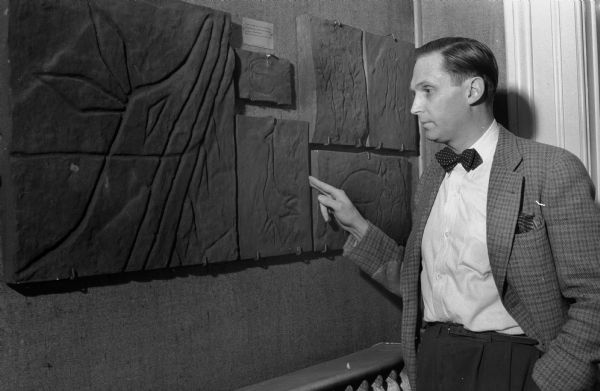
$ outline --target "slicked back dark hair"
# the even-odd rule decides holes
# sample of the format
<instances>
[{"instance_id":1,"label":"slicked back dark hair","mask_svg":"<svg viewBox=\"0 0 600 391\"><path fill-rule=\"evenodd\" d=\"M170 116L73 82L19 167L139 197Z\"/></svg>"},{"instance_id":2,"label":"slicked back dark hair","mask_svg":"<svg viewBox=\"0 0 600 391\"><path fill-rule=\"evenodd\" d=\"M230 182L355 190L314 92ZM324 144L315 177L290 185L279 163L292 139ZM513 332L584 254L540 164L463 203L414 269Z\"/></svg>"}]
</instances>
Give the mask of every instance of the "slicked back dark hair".
<instances>
[{"instance_id":1,"label":"slicked back dark hair","mask_svg":"<svg viewBox=\"0 0 600 391\"><path fill-rule=\"evenodd\" d=\"M443 56L445 69L451 76L454 82L458 84L470 77L479 76L484 80L485 86L485 93L481 100L485 100L489 103L492 102L497 88L498 80L498 66L494 55L488 46L474 39L459 37L446 37L431 41L416 49L415 53L417 58L434 53L439 53Z\"/></svg>"}]
</instances>

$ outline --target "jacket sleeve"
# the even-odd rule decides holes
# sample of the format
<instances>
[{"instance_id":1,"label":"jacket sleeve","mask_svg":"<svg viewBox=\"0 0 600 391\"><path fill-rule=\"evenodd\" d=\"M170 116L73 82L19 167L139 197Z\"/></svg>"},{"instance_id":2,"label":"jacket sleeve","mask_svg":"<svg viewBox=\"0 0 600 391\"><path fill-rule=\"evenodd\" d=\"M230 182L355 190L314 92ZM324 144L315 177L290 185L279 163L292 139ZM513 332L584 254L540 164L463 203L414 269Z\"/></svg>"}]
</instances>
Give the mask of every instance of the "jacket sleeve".
<instances>
[{"instance_id":1,"label":"jacket sleeve","mask_svg":"<svg viewBox=\"0 0 600 391\"><path fill-rule=\"evenodd\" d=\"M373 279L383 285L386 289L402 298L400 278L405 256L418 256L413 252L406 252L405 248L414 249L419 248L414 239L415 231L413 226L405 246L399 244L369 221L369 227L364 237L358 242L351 236L347 239L344 249L344 255L355 263ZM411 225L420 220L420 213L424 213L424 208L421 203L431 189L430 183L432 178L439 174L440 167L436 162L434 166L430 164L420 179L413 197L412 208Z\"/></svg>"},{"instance_id":2,"label":"jacket sleeve","mask_svg":"<svg viewBox=\"0 0 600 391\"><path fill-rule=\"evenodd\" d=\"M371 223L369 221L369 227L364 237L358 242L350 235L344 247L344 256L350 259L354 262L365 272L391 292L400 296L400 275L402 260L404 253L404 247L399 245L391 238Z\"/></svg>"},{"instance_id":3,"label":"jacket sleeve","mask_svg":"<svg viewBox=\"0 0 600 391\"><path fill-rule=\"evenodd\" d=\"M594 187L583 165L574 155L564 151L562 156L553 164L546 182L544 216L547 226L549 239L562 296L570 302L566 321L558 335L550 344L548 350L537 362L532 376L542 390L557 390L566 391L583 390L591 388L596 378L597 365L600 361L600 209L594 201Z\"/></svg>"}]
</instances>

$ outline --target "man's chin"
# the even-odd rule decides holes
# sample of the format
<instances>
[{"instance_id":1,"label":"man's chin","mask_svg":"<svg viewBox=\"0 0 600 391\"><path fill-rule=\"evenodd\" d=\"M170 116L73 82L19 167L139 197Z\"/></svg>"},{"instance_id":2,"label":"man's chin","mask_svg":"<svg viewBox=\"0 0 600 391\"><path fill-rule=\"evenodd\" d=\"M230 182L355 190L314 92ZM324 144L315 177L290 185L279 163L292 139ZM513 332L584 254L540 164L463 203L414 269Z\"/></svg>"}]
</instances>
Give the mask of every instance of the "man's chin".
<instances>
[{"instance_id":1,"label":"man's chin","mask_svg":"<svg viewBox=\"0 0 600 391\"><path fill-rule=\"evenodd\" d=\"M439 135L432 126L430 127L428 127L422 126L423 133L426 139L430 140L431 141L437 142Z\"/></svg>"},{"instance_id":2,"label":"man's chin","mask_svg":"<svg viewBox=\"0 0 600 391\"><path fill-rule=\"evenodd\" d=\"M421 129L428 133L435 130L436 128L436 127L435 123L431 122L423 122L419 125L421 125Z\"/></svg>"}]
</instances>

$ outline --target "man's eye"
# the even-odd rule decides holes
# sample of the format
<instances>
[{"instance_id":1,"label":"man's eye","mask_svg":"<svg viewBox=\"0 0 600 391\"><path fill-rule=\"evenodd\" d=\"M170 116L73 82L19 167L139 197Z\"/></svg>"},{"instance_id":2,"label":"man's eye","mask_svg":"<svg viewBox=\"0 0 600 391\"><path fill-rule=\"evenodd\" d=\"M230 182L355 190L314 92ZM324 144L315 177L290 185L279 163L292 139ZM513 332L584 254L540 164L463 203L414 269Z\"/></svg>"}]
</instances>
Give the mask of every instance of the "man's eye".
<instances>
[{"instance_id":1,"label":"man's eye","mask_svg":"<svg viewBox=\"0 0 600 391\"><path fill-rule=\"evenodd\" d=\"M432 91L432 89L430 88L424 88L423 90L425 94L430 94Z\"/></svg>"}]
</instances>

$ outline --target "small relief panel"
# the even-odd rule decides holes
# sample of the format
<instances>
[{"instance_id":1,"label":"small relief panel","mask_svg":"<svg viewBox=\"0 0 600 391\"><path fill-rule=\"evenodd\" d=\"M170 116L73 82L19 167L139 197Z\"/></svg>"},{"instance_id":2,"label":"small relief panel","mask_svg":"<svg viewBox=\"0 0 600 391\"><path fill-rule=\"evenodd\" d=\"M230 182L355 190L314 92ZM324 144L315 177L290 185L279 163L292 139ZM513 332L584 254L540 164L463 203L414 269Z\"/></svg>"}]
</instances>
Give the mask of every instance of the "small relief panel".
<instances>
[{"instance_id":1,"label":"small relief panel","mask_svg":"<svg viewBox=\"0 0 600 391\"><path fill-rule=\"evenodd\" d=\"M93 0L86 1L60 0L10 0L9 49L13 110L3 192L5 198L3 256L8 282L28 282L177 266L236 259L238 255L235 204L234 90L233 86L234 54L229 45L229 15L211 9L173 1Z\"/></svg>"},{"instance_id":2,"label":"small relief panel","mask_svg":"<svg viewBox=\"0 0 600 391\"><path fill-rule=\"evenodd\" d=\"M236 49L236 76L239 98L253 101L273 103L279 105L292 105L293 90L292 67L290 62L284 59L280 59L273 55L248 51L240 49Z\"/></svg>"},{"instance_id":3,"label":"small relief panel","mask_svg":"<svg viewBox=\"0 0 600 391\"><path fill-rule=\"evenodd\" d=\"M374 224L399 243L405 243L411 227L410 202L411 190L409 161L405 158L379 155L367 152L355 153L320 150L311 152L311 174L321 180L345 191L360 213ZM334 223L326 223L321 215L316 198L317 192L313 190L313 235L314 251L321 251L341 249L347 237L346 233Z\"/></svg>"},{"instance_id":4,"label":"small relief panel","mask_svg":"<svg viewBox=\"0 0 600 391\"><path fill-rule=\"evenodd\" d=\"M282 120L266 117L236 116L236 133L238 180L238 198L240 257L246 259L287 254L298 254L312 249L311 228L310 193L308 182L309 159L308 144L308 123L300 121Z\"/></svg>"},{"instance_id":5,"label":"small relief panel","mask_svg":"<svg viewBox=\"0 0 600 391\"><path fill-rule=\"evenodd\" d=\"M410 90L410 84L414 62L414 44L395 40L391 37L381 36L365 32L364 37L366 73L367 78L368 114L369 130L368 145L372 147L405 151L418 151L418 131L414 116L410 112L412 101Z\"/></svg>"},{"instance_id":6,"label":"small relief panel","mask_svg":"<svg viewBox=\"0 0 600 391\"><path fill-rule=\"evenodd\" d=\"M359 146L364 146L367 138L367 98L362 49L362 31L335 21L326 20L306 15L297 17L298 61L298 78L299 100L301 109L306 110L311 123L311 143Z\"/></svg>"}]
</instances>

